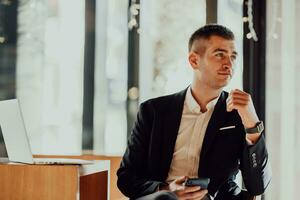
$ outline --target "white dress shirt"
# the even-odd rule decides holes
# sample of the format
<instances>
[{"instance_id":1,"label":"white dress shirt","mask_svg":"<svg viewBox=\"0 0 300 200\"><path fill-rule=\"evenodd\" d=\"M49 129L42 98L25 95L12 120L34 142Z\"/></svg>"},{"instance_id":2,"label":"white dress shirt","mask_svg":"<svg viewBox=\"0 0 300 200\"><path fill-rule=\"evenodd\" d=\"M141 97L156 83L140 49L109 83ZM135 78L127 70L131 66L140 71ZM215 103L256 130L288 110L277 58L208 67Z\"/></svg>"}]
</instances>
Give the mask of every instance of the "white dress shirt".
<instances>
[{"instance_id":1,"label":"white dress shirt","mask_svg":"<svg viewBox=\"0 0 300 200\"><path fill-rule=\"evenodd\" d=\"M166 181L169 182L173 181L173 180L182 176L198 177L198 171L200 158L200 154L202 147L203 141L207 126L213 112L216 103L219 97L214 99L208 103L206 107L208 111L202 113L199 105L193 96L191 91L191 87L189 87L186 94L180 125L177 137L172 160L167 179Z\"/></svg>"}]
</instances>

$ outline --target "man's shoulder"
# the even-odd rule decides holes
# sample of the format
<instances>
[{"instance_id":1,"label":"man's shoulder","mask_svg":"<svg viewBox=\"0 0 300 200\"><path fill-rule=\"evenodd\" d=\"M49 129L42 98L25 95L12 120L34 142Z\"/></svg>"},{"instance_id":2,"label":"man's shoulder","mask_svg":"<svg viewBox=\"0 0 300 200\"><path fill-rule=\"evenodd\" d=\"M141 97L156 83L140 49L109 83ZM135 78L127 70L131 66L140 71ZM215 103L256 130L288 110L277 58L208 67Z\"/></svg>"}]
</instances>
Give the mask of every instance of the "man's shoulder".
<instances>
[{"instance_id":1,"label":"man's shoulder","mask_svg":"<svg viewBox=\"0 0 300 200\"><path fill-rule=\"evenodd\" d=\"M149 99L141 103L141 106L148 106L156 108L165 109L163 108L168 108L174 102L183 101L185 97L186 91L187 89L182 90L182 91L171 94L161 96Z\"/></svg>"}]
</instances>

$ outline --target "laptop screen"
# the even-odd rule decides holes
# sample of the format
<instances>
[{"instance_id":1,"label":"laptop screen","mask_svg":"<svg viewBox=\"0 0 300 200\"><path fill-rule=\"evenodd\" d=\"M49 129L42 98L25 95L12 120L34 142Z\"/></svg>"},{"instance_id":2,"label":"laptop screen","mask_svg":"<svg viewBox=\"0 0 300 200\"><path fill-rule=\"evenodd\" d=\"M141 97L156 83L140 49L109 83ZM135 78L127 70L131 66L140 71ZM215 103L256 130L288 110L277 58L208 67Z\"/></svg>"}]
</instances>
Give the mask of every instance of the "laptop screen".
<instances>
[{"instance_id":1,"label":"laptop screen","mask_svg":"<svg viewBox=\"0 0 300 200\"><path fill-rule=\"evenodd\" d=\"M33 161L30 146L24 124L19 104L17 99L8 100L0 101L0 124L2 131L2 136L5 142L5 145L9 161L13 162L32 163Z\"/></svg>"},{"instance_id":2,"label":"laptop screen","mask_svg":"<svg viewBox=\"0 0 300 200\"><path fill-rule=\"evenodd\" d=\"M1 126L0 127L0 158L8 158L7 152L5 144L3 137Z\"/></svg>"}]
</instances>

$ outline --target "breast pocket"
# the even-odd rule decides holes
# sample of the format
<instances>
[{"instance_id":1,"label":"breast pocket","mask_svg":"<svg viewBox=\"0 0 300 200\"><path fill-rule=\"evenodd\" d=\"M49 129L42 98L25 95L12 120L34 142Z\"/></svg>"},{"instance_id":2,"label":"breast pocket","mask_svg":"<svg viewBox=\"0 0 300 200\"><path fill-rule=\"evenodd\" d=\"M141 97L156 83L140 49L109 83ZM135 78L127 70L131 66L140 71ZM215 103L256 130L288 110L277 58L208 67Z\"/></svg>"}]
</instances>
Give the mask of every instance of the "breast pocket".
<instances>
[{"instance_id":1,"label":"breast pocket","mask_svg":"<svg viewBox=\"0 0 300 200\"><path fill-rule=\"evenodd\" d=\"M229 125L227 126L228 125L220 127L218 132L220 133L218 134L222 134L233 133L235 132L237 127L234 125Z\"/></svg>"}]
</instances>

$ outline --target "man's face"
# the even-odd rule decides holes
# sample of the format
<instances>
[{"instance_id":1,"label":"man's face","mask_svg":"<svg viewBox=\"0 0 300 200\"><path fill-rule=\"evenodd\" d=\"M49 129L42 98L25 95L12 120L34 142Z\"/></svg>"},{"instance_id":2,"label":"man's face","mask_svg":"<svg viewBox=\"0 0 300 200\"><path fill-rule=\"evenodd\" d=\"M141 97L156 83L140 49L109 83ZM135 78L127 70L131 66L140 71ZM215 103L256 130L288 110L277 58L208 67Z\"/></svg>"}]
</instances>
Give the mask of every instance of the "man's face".
<instances>
[{"instance_id":1,"label":"man's face","mask_svg":"<svg viewBox=\"0 0 300 200\"><path fill-rule=\"evenodd\" d=\"M195 72L196 78L203 84L209 87L214 89L218 89L222 88L228 84L232 77L233 73L233 68L237 55L234 44L234 40L228 40L218 36L212 36L207 40L201 39L195 42L198 42L197 46L202 46L203 52L196 53L196 61L193 67Z\"/></svg>"}]
</instances>

